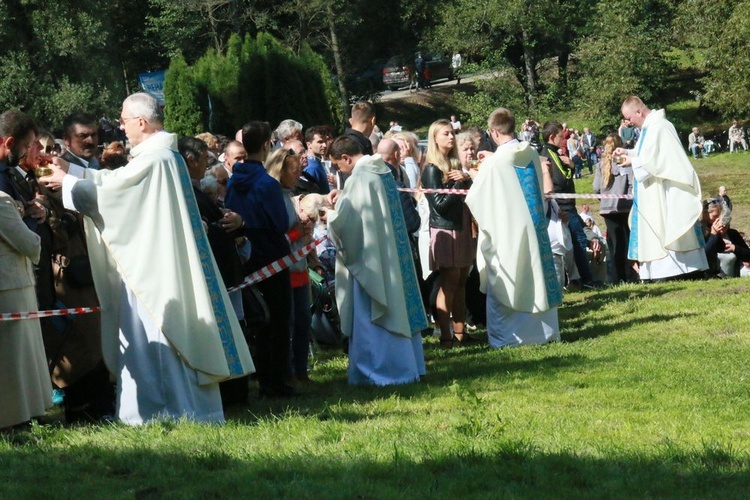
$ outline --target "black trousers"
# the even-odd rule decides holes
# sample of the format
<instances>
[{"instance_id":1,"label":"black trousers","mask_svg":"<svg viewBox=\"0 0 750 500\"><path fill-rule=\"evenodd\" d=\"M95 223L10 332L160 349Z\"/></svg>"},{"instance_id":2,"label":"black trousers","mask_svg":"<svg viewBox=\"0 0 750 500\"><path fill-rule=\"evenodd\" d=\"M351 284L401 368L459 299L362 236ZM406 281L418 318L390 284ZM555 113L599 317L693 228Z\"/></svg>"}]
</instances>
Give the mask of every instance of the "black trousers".
<instances>
[{"instance_id":1,"label":"black trousers","mask_svg":"<svg viewBox=\"0 0 750 500\"><path fill-rule=\"evenodd\" d=\"M256 355L254 361L257 372L257 378L261 389L273 390L283 386L289 360L290 344L289 328L290 328L292 292L288 268L256 285L259 290L263 294L269 310L270 324L256 334Z\"/></svg>"},{"instance_id":2,"label":"black trousers","mask_svg":"<svg viewBox=\"0 0 750 500\"><path fill-rule=\"evenodd\" d=\"M628 271L629 267L627 257L630 232L627 213L602 214L606 224L607 236L607 241L613 260L615 272L615 281L629 281L630 276Z\"/></svg>"}]
</instances>

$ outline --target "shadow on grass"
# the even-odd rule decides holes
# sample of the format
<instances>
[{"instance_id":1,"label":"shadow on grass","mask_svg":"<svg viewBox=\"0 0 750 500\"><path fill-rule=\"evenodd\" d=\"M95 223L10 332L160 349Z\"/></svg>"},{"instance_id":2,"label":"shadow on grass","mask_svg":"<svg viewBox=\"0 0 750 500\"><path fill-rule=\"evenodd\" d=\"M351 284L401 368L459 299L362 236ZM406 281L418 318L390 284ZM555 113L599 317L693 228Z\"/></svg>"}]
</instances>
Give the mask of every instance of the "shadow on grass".
<instances>
[{"instance_id":1,"label":"shadow on grass","mask_svg":"<svg viewBox=\"0 0 750 500\"><path fill-rule=\"evenodd\" d=\"M614 332L631 327L635 324L650 322L665 322L689 314L681 313L671 315L659 314L611 323L607 321L608 317L600 315L600 311L613 302L624 303L628 301L655 298L668 294L684 290L685 286L678 282L647 285L617 287L584 294L571 294L566 297L564 305L559 310L559 317L563 341L569 342L584 339L591 339L607 335ZM602 318L601 321L592 320L592 318Z\"/></svg>"},{"instance_id":2,"label":"shadow on grass","mask_svg":"<svg viewBox=\"0 0 750 500\"><path fill-rule=\"evenodd\" d=\"M226 414L227 420L245 425L253 425L289 412L304 416L312 416L319 419L352 422L369 419L378 416L361 410L361 405L376 401L421 399L428 400L432 397L449 397L452 390L456 390L460 397L481 388L484 392L487 380L493 388L517 381L520 377L524 379L555 379L561 370L580 370L582 366L610 362L604 359L593 360L581 355L556 353L551 350L536 359L520 359L511 349L493 350L486 346L477 346L447 351L427 348L428 372L418 383L382 387L370 386L349 386L344 375L322 383L313 384L303 388L299 397L285 400L259 400L252 397L247 405L229 408ZM398 408L389 408L388 416L399 413ZM543 345L535 349L546 349Z\"/></svg>"},{"instance_id":3,"label":"shadow on grass","mask_svg":"<svg viewBox=\"0 0 750 500\"><path fill-rule=\"evenodd\" d=\"M169 444L134 443L131 448L114 450L108 447L89 445L84 449L64 449L51 443L42 446L33 443L0 452L0 498L76 497L115 498L398 498L498 498L509 497L538 498L609 497L745 498L750 484L750 462L746 453L723 445L704 445L693 450L662 446L650 453L615 450L599 450L606 458L588 456L576 450L552 453L539 450L531 443L502 436L492 443L492 451L477 452L470 447L445 451L405 449L395 437L382 445L377 459L364 456L343 441L334 453L321 455L314 451L271 454L252 451L252 442L245 448L225 448L209 440L194 444L192 449L165 449ZM456 439L466 443L466 436L457 435Z\"/></svg>"},{"instance_id":4,"label":"shadow on grass","mask_svg":"<svg viewBox=\"0 0 750 500\"><path fill-rule=\"evenodd\" d=\"M583 339L591 339L608 335L612 333L628 329L638 324L668 322L674 319L688 317L698 315L695 313L678 313L674 314L653 314L648 316L613 322L604 322L596 324L590 324L585 320L566 322L564 331L561 333L563 342L573 342Z\"/></svg>"}]
</instances>

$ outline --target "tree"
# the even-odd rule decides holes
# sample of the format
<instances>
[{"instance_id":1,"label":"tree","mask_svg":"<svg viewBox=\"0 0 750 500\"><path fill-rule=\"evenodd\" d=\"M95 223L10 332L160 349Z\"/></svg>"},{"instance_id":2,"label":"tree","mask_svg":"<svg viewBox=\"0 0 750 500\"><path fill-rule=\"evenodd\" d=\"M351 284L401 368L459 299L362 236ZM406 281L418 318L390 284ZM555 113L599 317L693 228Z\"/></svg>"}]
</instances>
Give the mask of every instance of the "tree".
<instances>
[{"instance_id":1,"label":"tree","mask_svg":"<svg viewBox=\"0 0 750 500\"><path fill-rule=\"evenodd\" d=\"M585 24L591 18L579 12L582 2L578 0L540 0L533 2L522 0L509 0L505 2L489 2L485 0L459 0L443 10L444 14L432 37L432 43L450 51L460 51L475 58L484 59L499 52L525 91L526 105L532 113L536 111L539 97L544 89L540 79L540 62L556 56L561 63L559 74L567 85L567 60L580 32L574 29L578 23Z\"/></svg>"},{"instance_id":2,"label":"tree","mask_svg":"<svg viewBox=\"0 0 750 500\"><path fill-rule=\"evenodd\" d=\"M227 50L222 53L210 48L191 68L180 54L172 60L165 88L167 125L171 130L184 134L192 134L208 129L213 132L231 135L249 119L266 120L274 124L291 117L311 124L332 122L331 107L327 99L331 89L322 82L330 80L330 75L317 56L308 49L303 47L304 60L267 33L259 33L256 38L246 34L244 41L237 36L230 37Z\"/></svg>"},{"instance_id":3,"label":"tree","mask_svg":"<svg viewBox=\"0 0 750 500\"><path fill-rule=\"evenodd\" d=\"M629 0L612 0L600 5L595 17L593 33L580 41L577 52L579 59L577 101L588 118L611 120L618 116L622 101L629 95L637 95L646 101L657 101L663 97L662 91L666 88L667 77L673 72L674 64L669 55L672 39L671 31L672 3L665 0L653 0L633 3Z\"/></svg>"},{"instance_id":4,"label":"tree","mask_svg":"<svg viewBox=\"0 0 750 500\"><path fill-rule=\"evenodd\" d=\"M198 103L198 89L191 70L182 56L178 54L172 61L165 79L165 107L164 128L179 135L192 136L204 131L201 109Z\"/></svg>"},{"instance_id":5,"label":"tree","mask_svg":"<svg viewBox=\"0 0 750 500\"><path fill-rule=\"evenodd\" d=\"M747 41L750 37L750 19L748 15L750 4L749 0L715 0L708 9L705 3L692 0L688 0L681 4L677 27L688 52L693 54L692 64L701 72L700 83L704 89L697 88L696 92L704 104L718 112L727 119L750 114L750 46Z\"/></svg>"},{"instance_id":6,"label":"tree","mask_svg":"<svg viewBox=\"0 0 750 500\"><path fill-rule=\"evenodd\" d=\"M122 81L117 71L112 72L112 65L107 55L107 47L112 30L110 6L94 0L82 0L74 4L60 0L6 0L0 5L0 109L21 108L32 114L51 129L59 127L64 116L76 109L98 114L113 111L116 106L113 97L122 94Z\"/></svg>"}]
</instances>

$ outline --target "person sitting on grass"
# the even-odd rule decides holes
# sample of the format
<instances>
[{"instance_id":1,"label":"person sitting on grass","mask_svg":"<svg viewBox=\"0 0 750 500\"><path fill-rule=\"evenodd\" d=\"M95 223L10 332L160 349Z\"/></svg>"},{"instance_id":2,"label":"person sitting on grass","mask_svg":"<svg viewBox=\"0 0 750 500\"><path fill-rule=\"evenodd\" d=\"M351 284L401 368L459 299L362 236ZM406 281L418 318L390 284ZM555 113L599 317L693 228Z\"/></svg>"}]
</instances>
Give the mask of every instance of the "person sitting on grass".
<instances>
[{"instance_id":1,"label":"person sitting on grass","mask_svg":"<svg viewBox=\"0 0 750 500\"><path fill-rule=\"evenodd\" d=\"M706 252L712 274L721 277L735 277L739 275L738 268L738 263L750 263L750 249L741 234L737 230L730 228L731 218L731 211L727 205L721 198L704 201L704 233L706 237Z\"/></svg>"}]
</instances>

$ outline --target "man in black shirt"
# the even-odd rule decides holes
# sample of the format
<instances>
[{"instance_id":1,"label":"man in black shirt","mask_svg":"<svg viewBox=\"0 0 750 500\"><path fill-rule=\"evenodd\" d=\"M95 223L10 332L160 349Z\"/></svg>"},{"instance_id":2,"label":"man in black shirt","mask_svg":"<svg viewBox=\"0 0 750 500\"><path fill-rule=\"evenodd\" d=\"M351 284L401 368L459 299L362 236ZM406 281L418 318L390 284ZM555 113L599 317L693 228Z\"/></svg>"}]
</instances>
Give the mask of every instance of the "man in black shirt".
<instances>
[{"instance_id":1,"label":"man in black shirt","mask_svg":"<svg viewBox=\"0 0 750 500\"><path fill-rule=\"evenodd\" d=\"M558 121L548 121L543 125L542 136L545 143L542 148L540 155L549 159L555 193L575 193L575 184L573 178L573 161L567 156L561 156L558 150L563 140L563 127ZM586 248L590 247L596 257L601 250L599 241L596 239L589 241L584 231L584 224L576 209L575 199L557 199L559 208L567 213L569 219L568 226L572 235L574 258L583 286L587 288L597 288L597 284L593 283L593 278L587 255Z\"/></svg>"}]
</instances>

